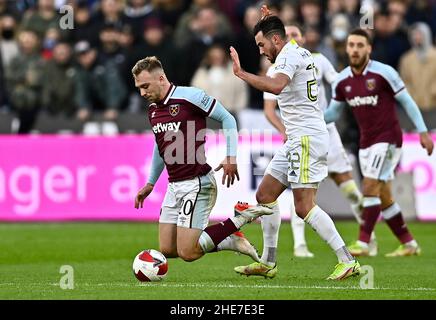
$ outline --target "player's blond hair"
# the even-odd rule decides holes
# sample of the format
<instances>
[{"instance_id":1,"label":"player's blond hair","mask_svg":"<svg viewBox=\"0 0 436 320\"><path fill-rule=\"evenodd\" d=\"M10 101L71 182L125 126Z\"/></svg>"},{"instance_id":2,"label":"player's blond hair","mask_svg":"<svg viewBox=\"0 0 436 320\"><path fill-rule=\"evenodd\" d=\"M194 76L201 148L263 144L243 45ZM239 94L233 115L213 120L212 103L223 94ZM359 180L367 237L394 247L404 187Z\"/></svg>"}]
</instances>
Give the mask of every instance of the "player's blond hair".
<instances>
[{"instance_id":1,"label":"player's blond hair","mask_svg":"<svg viewBox=\"0 0 436 320\"><path fill-rule=\"evenodd\" d=\"M141 72L145 70L146 71L151 72L159 69L163 71L163 68L161 63L156 56L150 56L136 62L135 66L132 69L132 73L134 76L138 76Z\"/></svg>"}]
</instances>

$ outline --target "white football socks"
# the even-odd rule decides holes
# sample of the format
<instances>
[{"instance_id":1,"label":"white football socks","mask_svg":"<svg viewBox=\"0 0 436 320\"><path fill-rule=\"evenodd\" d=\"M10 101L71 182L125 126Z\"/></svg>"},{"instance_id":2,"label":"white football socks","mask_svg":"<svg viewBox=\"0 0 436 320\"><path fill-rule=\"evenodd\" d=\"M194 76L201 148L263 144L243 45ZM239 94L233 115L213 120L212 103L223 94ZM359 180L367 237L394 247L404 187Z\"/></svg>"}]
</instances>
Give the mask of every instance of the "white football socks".
<instances>
[{"instance_id":1,"label":"white football socks","mask_svg":"<svg viewBox=\"0 0 436 320\"><path fill-rule=\"evenodd\" d=\"M306 246L305 231L305 224L304 220L299 217L296 213L294 209L291 215L291 226L293 235L294 243L294 249L300 246Z\"/></svg>"},{"instance_id":2,"label":"white football socks","mask_svg":"<svg viewBox=\"0 0 436 320\"><path fill-rule=\"evenodd\" d=\"M354 261L354 259L347 249L343 240L339 234L332 220L328 214L319 207L316 204L307 215L305 219L304 219L323 240L330 246L337 256L340 262L350 262Z\"/></svg>"},{"instance_id":3,"label":"white football socks","mask_svg":"<svg viewBox=\"0 0 436 320\"><path fill-rule=\"evenodd\" d=\"M203 231L200 235L198 242L203 252L206 253L212 251L215 247L215 245L213 241L207 232Z\"/></svg>"},{"instance_id":4,"label":"white football socks","mask_svg":"<svg viewBox=\"0 0 436 320\"><path fill-rule=\"evenodd\" d=\"M356 182L352 179L349 180L344 182L342 182L339 186L339 188L344 195L350 202L351 204L356 205L360 204L363 198L362 194L357 186Z\"/></svg>"},{"instance_id":5,"label":"white football socks","mask_svg":"<svg viewBox=\"0 0 436 320\"><path fill-rule=\"evenodd\" d=\"M274 266L276 263L277 246L281 221L281 217L279 207L276 201L275 204L269 207L273 210L273 215L265 215L261 217L260 216L263 233L263 253L261 258L261 262L269 266Z\"/></svg>"},{"instance_id":6,"label":"white football socks","mask_svg":"<svg viewBox=\"0 0 436 320\"><path fill-rule=\"evenodd\" d=\"M217 251L227 250L231 250L236 251L236 247L234 243L234 238L233 240L230 236L226 238L221 242L217 245Z\"/></svg>"}]
</instances>

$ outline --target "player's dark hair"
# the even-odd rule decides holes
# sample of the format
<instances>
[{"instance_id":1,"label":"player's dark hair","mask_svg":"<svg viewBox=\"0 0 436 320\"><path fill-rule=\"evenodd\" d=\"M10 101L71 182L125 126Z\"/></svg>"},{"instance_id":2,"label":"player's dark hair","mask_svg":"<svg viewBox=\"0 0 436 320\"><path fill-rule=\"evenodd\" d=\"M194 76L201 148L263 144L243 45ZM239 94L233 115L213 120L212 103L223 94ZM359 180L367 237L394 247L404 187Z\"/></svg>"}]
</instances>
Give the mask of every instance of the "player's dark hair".
<instances>
[{"instance_id":1,"label":"player's dark hair","mask_svg":"<svg viewBox=\"0 0 436 320\"><path fill-rule=\"evenodd\" d=\"M286 34L284 26L282 21L276 16L268 16L257 23L253 30L253 34L256 36L259 32L262 32L265 37L271 37L275 34L278 34L282 39L286 39Z\"/></svg>"},{"instance_id":2,"label":"player's dark hair","mask_svg":"<svg viewBox=\"0 0 436 320\"><path fill-rule=\"evenodd\" d=\"M139 75L142 71L146 71L151 72L157 69L159 69L163 70L162 64L161 63L156 56L150 56L145 58L138 61L132 69L132 74L135 76Z\"/></svg>"},{"instance_id":3,"label":"player's dark hair","mask_svg":"<svg viewBox=\"0 0 436 320\"><path fill-rule=\"evenodd\" d=\"M359 28L353 30L349 33L349 37L351 35L356 35L365 37L370 45L372 45L372 41L371 37L368 32L363 29Z\"/></svg>"}]
</instances>

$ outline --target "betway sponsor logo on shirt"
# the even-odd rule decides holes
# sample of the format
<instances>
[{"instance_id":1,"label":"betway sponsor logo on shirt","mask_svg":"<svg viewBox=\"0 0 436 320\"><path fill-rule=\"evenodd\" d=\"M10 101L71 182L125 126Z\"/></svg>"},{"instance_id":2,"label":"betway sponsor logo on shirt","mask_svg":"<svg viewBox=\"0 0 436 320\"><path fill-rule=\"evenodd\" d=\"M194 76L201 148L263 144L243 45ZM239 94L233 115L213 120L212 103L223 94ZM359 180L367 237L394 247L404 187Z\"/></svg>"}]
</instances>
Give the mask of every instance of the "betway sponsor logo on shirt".
<instances>
[{"instance_id":1,"label":"betway sponsor logo on shirt","mask_svg":"<svg viewBox=\"0 0 436 320\"><path fill-rule=\"evenodd\" d=\"M351 106L354 107L368 105L372 106L376 106L378 102L378 95L373 95L375 96L367 96L363 97L357 96L351 99L346 99L347 103Z\"/></svg>"},{"instance_id":2,"label":"betway sponsor logo on shirt","mask_svg":"<svg viewBox=\"0 0 436 320\"><path fill-rule=\"evenodd\" d=\"M181 124L180 120L179 122L160 123L159 123L152 127L153 132L156 133L161 133L165 132L170 131L178 132Z\"/></svg>"}]
</instances>

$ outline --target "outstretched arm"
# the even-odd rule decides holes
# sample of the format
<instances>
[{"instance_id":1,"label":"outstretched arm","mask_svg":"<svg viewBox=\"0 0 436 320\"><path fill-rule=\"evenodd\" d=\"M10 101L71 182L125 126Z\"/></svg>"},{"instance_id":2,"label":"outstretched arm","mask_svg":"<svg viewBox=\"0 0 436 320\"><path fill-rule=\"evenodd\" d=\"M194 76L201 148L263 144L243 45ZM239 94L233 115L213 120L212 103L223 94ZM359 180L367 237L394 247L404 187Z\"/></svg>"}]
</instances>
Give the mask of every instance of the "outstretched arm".
<instances>
[{"instance_id":1,"label":"outstretched arm","mask_svg":"<svg viewBox=\"0 0 436 320\"><path fill-rule=\"evenodd\" d=\"M428 155L431 155L433 151L434 145L430 135L429 136L428 131L421 113L417 105L406 89L402 89L395 97L396 99L402 106L411 120L414 124L416 129L420 135L420 140L422 147L427 150Z\"/></svg>"},{"instance_id":2,"label":"outstretched arm","mask_svg":"<svg viewBox=\"0 0 436 320\"><path fill-rule=\"evenodd\" d=\"M264 92L268 92L272 93L276 95L280 94L281 92L289 82L290 80L288 76L284 74L280 73L276 73L273 77L264 76L260 76L247 72L241 68L239 57L237 52L234 47L230 47L230 53L233 63L233 71L235 75L255 88L259 90Z\"/></svg>"}]
</instances>

